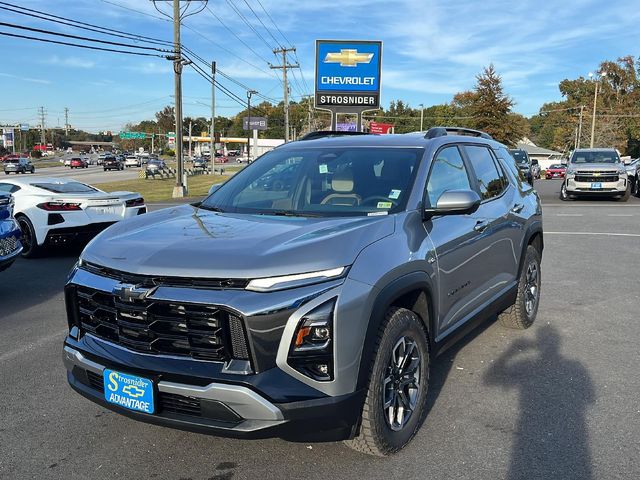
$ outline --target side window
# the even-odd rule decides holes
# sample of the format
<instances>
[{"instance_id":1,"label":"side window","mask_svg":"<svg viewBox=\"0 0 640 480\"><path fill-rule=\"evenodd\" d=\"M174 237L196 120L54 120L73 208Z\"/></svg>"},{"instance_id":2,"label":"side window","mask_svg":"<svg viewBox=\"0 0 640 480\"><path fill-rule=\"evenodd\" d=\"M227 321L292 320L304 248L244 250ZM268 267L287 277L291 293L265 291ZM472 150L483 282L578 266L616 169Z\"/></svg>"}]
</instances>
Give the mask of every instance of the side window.
<instances>
[{"instance_id":1,"label":"side window","mask_svg":"<svg viewBox=\"0 0 640 480\"><path fill-rule=\"evenodd\" d=\"M500 158L502 159L503 163L511 172L515 180L517 185L524 187L524 184L528 185L526 183L526 179L524 175L518 166L514 157L509 151L504 148L500 148Z\"/></svg>"},{"instance_id":2,"label":"side window","mask_svg":"<svg viewBox=\"0 0 640 480\"><path fill-rule=\"evenodd\" d=\"M469 157L473 169L478 180L478 186L480 190L482 200L487 200L501 195L506 187L506 183L502 173L497 166L489 149L483 146L464 146L465 150Z\"/></svg>"},{"instance_id":3,"label":"side window","mask_svg":"<svg viewBox=\"0 0 640 480\"><path fill-rule=\"evenodd\" d=\"M427 185L427 194L429 202L432 207L436 205L437 201L444 192L451 190L472 190L469 179L468 173L460 153L456 146L451 146L443 149L438 152L432 166L431 171Z\"/></svg>"},{"instance_id":4,"label":"side window","mask_svg":"<svg viewBox=\"0 0 640 480\"><path fill-rule=\"evenodd\" d=\"M6 183L0 183L0 192L6 193L10 193L11 194L21 189L18 186Z\"/></svg>"}]
</instances>

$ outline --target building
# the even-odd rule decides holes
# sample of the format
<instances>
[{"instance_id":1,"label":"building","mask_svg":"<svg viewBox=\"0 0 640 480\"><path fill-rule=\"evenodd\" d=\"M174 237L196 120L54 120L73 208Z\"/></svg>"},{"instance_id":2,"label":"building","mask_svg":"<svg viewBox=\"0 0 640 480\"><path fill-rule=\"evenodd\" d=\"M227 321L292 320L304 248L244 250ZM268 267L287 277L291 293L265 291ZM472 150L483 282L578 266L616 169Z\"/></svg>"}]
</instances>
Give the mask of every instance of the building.
<instances>
[{"instance_id":1,"label":"building","mask_svg":"<svg viewBox=\"0 0 640 480\"><path fill-rule=\"evenodd\" d=\"M251 157L255 158L285 143L285 139L264 139L258 138L256 143L251 138ZM192 136L191 139L193 151L195 155L200 155L209 154L210 144L210 136ZM246 150L247 138L237 137L221 137L219 143L222 143L225 155L230 147L237 145L246 154ZM185 135L184 140L185 149L188 149L189 143L189 137Z\"/></svg>"},{"instance_id":2,"label":"building","mask_svg":"<svg viewBox=\"0 0 640 480\"><path fill-rule=\"evenodd\" d=\"M564 156L561 152L556 151L537 146L533 142L527 138L524 138L523 140L517 143L517 148L527 152L531 160L537 160L542 170L548 169L551 165L560 163Z\"/></svg>"}]
</instances>

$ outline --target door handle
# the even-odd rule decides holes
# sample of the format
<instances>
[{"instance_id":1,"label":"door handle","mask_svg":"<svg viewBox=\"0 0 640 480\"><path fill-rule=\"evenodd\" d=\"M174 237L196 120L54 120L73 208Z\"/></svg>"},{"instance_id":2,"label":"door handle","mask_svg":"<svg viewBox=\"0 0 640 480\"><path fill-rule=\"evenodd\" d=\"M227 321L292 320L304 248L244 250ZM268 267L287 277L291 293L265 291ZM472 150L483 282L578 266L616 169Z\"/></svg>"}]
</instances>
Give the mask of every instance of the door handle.
<instances>
[{"instance_id":1,"label":"door handle","mask_svg":"<svg viewBox=\"0 0 640 480\"><path fill-rule=\"evenodd\" d=\"M474 230L478 232L484 232L484 230L486 230L489 225L489 222L485 220L479 220L474 227Z\"/></svg>"},{"instance_id":2,"label":"door handle","mask_svg":"<svg viewBox=\"0 0 640 480\"><path fill-rule=\"evenodd\" d=\"M524 204L515 204L515 205L511 210L512 213L516 213L517 214L521 212L524 208Z\"/></svg>"}]
</instances>

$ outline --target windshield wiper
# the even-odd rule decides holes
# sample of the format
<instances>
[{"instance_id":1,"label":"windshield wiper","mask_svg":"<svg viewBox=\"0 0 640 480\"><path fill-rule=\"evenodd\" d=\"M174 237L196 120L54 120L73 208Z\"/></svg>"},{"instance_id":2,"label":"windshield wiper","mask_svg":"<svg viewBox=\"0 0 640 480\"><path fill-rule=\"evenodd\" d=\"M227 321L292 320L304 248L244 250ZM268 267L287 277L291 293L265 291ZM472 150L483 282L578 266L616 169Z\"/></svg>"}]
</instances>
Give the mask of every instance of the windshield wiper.
<instances>
[{"instance_id":1,"label":"windshield wiper","mask_svg":"<svg viewBox=\"0 0 640 480\"><path fill-rule=\"evenodd\" d=\"M272 210L274 211L262 212L258 213L258 215L276 216L297 217L319 217L320 215L312 213L304 212L298 212L290 210Z\"/></svg>"},{"instance_id":2,"label":"windshield wiper","mask_svg":"<svg viewBox=\"0 0 640 480\"><path fill-rule=\"evenodd\" d=\"M224 210L220 208L211 206L200 205L198 208L203 209L210 211L222 213L224 213Z\"/></svg>"}]
</instances>

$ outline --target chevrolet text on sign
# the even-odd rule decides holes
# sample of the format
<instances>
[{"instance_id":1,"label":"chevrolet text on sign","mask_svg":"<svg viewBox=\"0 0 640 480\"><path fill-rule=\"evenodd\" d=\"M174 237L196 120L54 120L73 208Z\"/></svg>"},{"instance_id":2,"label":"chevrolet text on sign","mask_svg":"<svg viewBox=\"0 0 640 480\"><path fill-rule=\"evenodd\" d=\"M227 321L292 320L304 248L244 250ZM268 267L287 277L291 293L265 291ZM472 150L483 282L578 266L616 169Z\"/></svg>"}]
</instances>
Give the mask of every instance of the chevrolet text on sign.
<instances>
[{"instance_id":1,"label":"chevrolet text on sign","mask_svg":"<svg viewBox=\"0 0 640 480\"><path fill-rule=\"evenodd\" d=\"M316 68L315 99L316 107L322 108L341 107L366 107L372 109L378 108L380 103L380 89L382 42L378 41L351 41L317 40L316 45Z\"/></svg>"}]
</instances>

